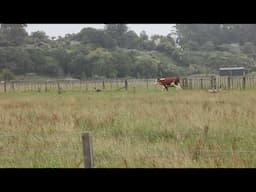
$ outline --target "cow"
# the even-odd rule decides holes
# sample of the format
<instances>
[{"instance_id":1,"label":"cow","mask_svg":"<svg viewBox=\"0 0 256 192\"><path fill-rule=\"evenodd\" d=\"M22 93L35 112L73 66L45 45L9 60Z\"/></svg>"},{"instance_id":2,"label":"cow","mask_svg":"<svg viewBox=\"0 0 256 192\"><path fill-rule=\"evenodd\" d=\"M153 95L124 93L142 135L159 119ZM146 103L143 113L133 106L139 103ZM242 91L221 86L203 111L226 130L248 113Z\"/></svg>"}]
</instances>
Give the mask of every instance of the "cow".
<instances>
[{"instance_id":1,"label":"cow","mask_svg":"<svg viewBox=\"0 0 256 192\"><path fill-rule=\"evenodd\" d=\"M164 78L158 78L155 83L156 84L162 85L165 90L168 91L168 87L175 87L181 89L182 89L180 85L180 78L178 77L168 77Z\"/></svg>"}]
</instances>

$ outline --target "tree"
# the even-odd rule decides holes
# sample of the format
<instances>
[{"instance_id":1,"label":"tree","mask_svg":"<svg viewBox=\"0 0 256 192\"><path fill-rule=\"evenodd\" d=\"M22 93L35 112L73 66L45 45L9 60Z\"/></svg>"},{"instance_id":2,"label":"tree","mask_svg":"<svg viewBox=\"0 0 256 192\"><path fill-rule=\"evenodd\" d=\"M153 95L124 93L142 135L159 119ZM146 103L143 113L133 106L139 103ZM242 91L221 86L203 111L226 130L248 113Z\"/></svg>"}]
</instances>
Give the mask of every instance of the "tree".
<instances>
[{"instance_id":1,"label":"tree","mask_svg":"<svg viewBox=\"0 0 256 192\"><path fill-rule=\"evenodd\" d=\"M3 39L4 37L8 43L8 45L22 45L24 43L25 39L28 35L25 29L25 27L28 25L24 24L1 24L0 32Z\"/></svg>"},{"instance_id":2,"label":"tree","mask_svg":"<svg viewBox=\"0 0 256 192\"><path fill-rule=\"evenodd\" d=\"M213 42L212 41L208 41L202 45L200 49L203 51L214 51L215 50L215 46Z\"/></svg>"},{"instance_id":3,"label":"tree","mask_svg":"<svg viewBox=\"0 0 256 192\"><path fill-rule=\"evenodd\" d=\"M150 55L144 54L136 57L136 61L135 62L136 66L135 71L136 71L138 76L136 77L144 77L148 78L157 77L158 73L158 66L159 60L156 59L151 57Z\"/></svg>"},{"instance_id":4,"label":"tree","mask_svg":"<svg viewBox=\"0 0 256 192\"><path fill-rule=\"evenodd\" d=\"M15 78L14 74L8 69L3 69L0 75L0 79L5 81L12 80Z\"/></svg>"},{"instance_id":5,"label":"tree","mask_svg":"<svg viewBox=\"0 0 256 192\"><path fill-rule=\"evenodd\" d=\"M93 64L92 70L93 76L100 76L104 77L112 78L116 77L117 72L115 68L114 69L113 58L111 52L110 52L105 49L101 48L97 48L89 53L86 57L88 62Z\"/></svg>"},{"instance_id":6,"label":"tree","mask_svg":"<svg viewBox=\"0 0 256 192\"><path fill-rule=\"evenodd\" d=\"M37 43L38 42L45 42L49 41L49 35L48 37L44 31L35 31L37 32L32 32L31 35L32 39Z\"/></svg>"},{"instance_id":7,"label":"tree","mask_svg":"<svg viewBox=\"0 0 256 192\"><path fill-rule=\"evenodd\" d=\"M50 56L46 56L45 59L45 64L42 66L41 66L40 70L41 74L58 77L59 76L63 76L63 72L62 68L58 65L58 61L52 57Z\"/></svg>"},{"instance_id":8,"label":"tree","mask_svg":"<svg viewBox=\"0 0 256 192\"><path fill-rule=\"evenodd\" d=\"M131 71L131 70L133 63L133 59L129 52L126 52L119 50L112 53L114 68L116 69L117 73L117 77L123 77L132 76Z\"/></svg>"},{"instance_id":9,"label":"tree","mask_svg":"<svg viewBox=\"0 0 256 192\"><path fill-rule=\"evenodd\" d=\"M130 49L134 49L138 48L139 44L139 38L135 32L133 31L127 31L129 32L125 33L123 39L124 37L124 48Z\"/></svg>"},{"instance_id":10,"label":"tree","mask_svg":"<svg viewBox=\"0 0 256 192\"><path fill-rule=\"evenodd\" d=\"M245 54L254 54L256 49L255 50L255 45L254 44L250 42L246 42L243 46L243 48L242 49Z\"/></svg>"},{"instance_id":11,"label":"tree","mask_svg":"<svg viewBox=\"0 0 256 192\"><path fill-rule=\"evenodd\" d=\"M143 30L140 34L140 38L142 41L146 41L150 39L149 38L145 31Z\"/></svg>"},{"instance_id":12,"label":"tree","mask_svg":"<svg viewBox=\"0 0 256 192\"><path fill-rule=\"evenodd\" d=\"M49 55L53 57L56 61L58 61L59 68L60 66L61 68L62 69L64 74L68 74L70 71L69 72L69 67L71 60L71 55L66 49L62 48L58 48L58 49L51 50L49 53Z\"/></svg>"},{"instance_id":13,"label":"tree","mask_svg":"<svg viewBox=\"0 0 256 192\"><path fill-rule=\"evenodd\" d=\"M124 47L125 42L124 37L128 30L128 29L127 25L123 24L106 24L104 28L105 32L113 39L115 39L118 47Z\"/></svg>"},{"instance_id":14,"label":"tree","mask_svg":"<svg viewBox=\"0 0 256 192\"><path fill-rule=\"evenodd\" d=\"M80 53L78 53L71 61L68 66L69 71L73 76L81 78L82 76L85 77L92 77L93 69L93 63L89 62L87 58L84 54Z\"/></svg>"},{"instance_id":15,"label":"tree","mask_svg":"<svg viewBox=\"0 0 256 192\"><path fill-rule=\"evenodd\" d=\"M80 41L83 44L93 44L97 46L100 46L106 48L110 48L110 49L115 47L116 46L116 42L115 39L112 38L112 36L105 32L105 31L92 28L85 28L81 30L80 33L76 34L78 35L72 38L75 40L76 40Z\"/></svg>"}]
</instances>

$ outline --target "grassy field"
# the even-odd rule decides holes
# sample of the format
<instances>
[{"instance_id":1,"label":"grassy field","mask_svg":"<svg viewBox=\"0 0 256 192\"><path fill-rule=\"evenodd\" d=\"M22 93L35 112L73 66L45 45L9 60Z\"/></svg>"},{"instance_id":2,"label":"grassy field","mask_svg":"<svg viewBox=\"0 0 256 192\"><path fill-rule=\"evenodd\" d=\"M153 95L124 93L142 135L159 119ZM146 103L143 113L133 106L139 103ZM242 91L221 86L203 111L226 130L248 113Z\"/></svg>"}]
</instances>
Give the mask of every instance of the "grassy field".
<instances>
[{"instance_id":1,"label":"grassy field","mask_svg":"<svg viewBox=\"0 0 256 192\"><path fill-rule=\"evenodd\" d=\"M96 168L148 168L155 167L159 168L222 167L256 167L256 110L255 106L256 98L256 90L236 91L225 91L214 94L203 91L197 91L187 90L163 92L159 90L146 90L136 90L110 92L65 92L59 95L55 92L9 92L0 94L0 167L27 167L74 168L83 167L83 159L81 135L82 131L91 131L93 137L94 163Z\"/></svg>"}]
</instances>

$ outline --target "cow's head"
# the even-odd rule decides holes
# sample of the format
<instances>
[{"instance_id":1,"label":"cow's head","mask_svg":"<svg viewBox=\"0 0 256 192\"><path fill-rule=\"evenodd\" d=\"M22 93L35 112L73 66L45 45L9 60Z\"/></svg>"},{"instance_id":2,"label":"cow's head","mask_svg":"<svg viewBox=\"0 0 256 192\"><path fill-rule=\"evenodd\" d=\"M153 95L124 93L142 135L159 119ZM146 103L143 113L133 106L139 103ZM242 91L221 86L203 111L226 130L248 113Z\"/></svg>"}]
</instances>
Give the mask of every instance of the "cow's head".
<instances>
[{"instance_id":1,"label":"cow's head","mask_svg":"<svg viewBox=\"0 0 256 192\"><path fill-rule=\"evenodd\" d=\"M155 85L158 85L159 84L159 80L161 79L157 78L154 82Z\"/></svg>"}]
</instances>

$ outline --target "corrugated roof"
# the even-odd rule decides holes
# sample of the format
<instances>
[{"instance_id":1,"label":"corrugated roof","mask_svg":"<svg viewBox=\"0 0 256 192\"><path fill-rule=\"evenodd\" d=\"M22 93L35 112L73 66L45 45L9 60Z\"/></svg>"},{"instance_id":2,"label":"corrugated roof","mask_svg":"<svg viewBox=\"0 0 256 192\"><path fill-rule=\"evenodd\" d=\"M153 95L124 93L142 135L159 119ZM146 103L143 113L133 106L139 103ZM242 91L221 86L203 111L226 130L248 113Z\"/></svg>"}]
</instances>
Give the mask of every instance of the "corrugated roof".
<instances>
[{"instance_id":1,"label":"corrugated roof","mask_svg":"<svg viewBox=\"0 0 256 192\"><path fill-rule=\"evenodd\" d=\"M226 68L222 67L224 68L219 68L219 70L243 70L246 68L242 67L224 67Z\"/></svg>"}]
</instances>

